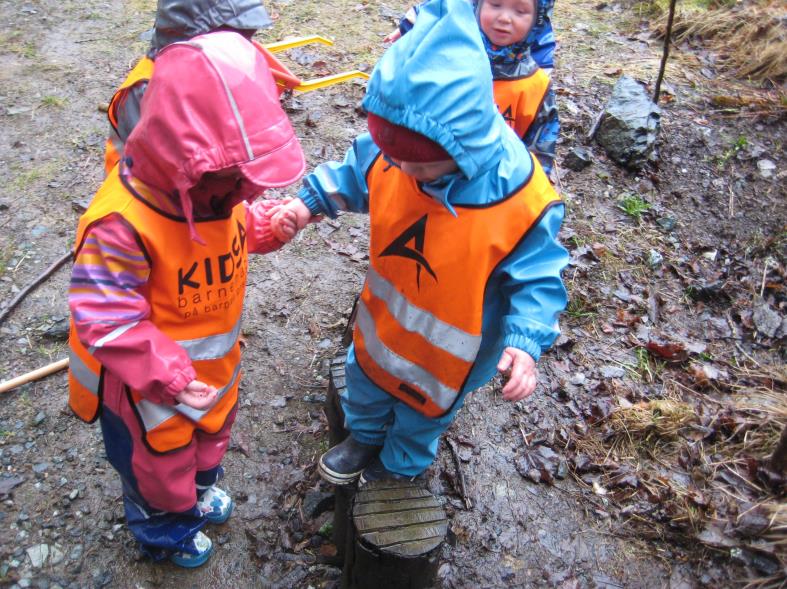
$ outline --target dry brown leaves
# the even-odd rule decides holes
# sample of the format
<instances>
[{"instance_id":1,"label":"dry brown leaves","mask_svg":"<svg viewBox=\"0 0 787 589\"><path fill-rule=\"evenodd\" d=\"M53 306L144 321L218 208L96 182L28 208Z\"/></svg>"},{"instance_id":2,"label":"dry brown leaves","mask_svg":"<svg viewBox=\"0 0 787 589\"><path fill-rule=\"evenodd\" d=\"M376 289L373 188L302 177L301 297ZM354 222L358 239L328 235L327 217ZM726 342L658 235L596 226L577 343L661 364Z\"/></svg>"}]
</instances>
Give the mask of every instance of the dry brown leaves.
<instances>
[{"instance_id":1,"label":"dry brown leaves","mask_svg":"<svg viewBox=\"0 0 787 589\"><path fill-rule=\"evenodd\" d=\"M637 533L653 533L655 522L658 536L727 552L731 558L751 570L754 587L777 587L787 582L787 508L784 503L787 481L783 473L771 472L769 460L787 423L787 399L778 368L768 371L761 368L757 371L742 370L735 375L741 383L728 401L712 401L705 394L696 392L686 398L684 385L674 387L667 399L653 399L633 404L621 398L617 406L595 422L587 434L573 438L572 474L597 495L603 495L625 524L637 526Z\"/></svg>"}]
</instances>

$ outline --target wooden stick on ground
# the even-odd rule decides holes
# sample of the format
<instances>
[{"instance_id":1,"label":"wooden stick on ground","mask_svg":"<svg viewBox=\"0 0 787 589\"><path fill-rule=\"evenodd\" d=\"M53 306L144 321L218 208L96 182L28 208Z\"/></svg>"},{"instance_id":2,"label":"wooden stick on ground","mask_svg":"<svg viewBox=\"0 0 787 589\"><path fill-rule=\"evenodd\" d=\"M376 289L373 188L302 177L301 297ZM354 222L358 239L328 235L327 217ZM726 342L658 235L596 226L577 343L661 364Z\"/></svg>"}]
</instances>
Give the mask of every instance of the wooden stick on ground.
<instances>
[{"instance_id":1,"label":"wooden stick on ground","mask_svg":"<svg viewBox=\"0 0 787 589\"><path fill-rule=\"evenodd\" d=\"M0 313L0 322L2 322L19 303L35 288L39 285L56 271L72 257L73 253L69 251L51 265L31 283L21 290L17 295Z\"/></svg>"},{"instance_id":2,"label":"wooden stick on ground","mask_svg":"<svg viewBox=\"0 0 787 589\"><path fill-rule=\"evenodd\" d=\"M463 471L461 467L461 462L454 441L448 438L445 438L451 452L457 476L459 483L461 496L467 510L473 509L473 504L471 499L468 495Z\"/></svg>"},{"instance_id":3,"label":"wooden stick on ground","mask_svg":"<svg viewBox=\"0 0 787 589\"><path fill-rule=\"evenodd\" d=\"M11 379L4 382L0 383L0 393L6 392L25 384L42 378L67 368L69 364L69 359L65 358L17 377Z\"/></svg>"}]
</instances>

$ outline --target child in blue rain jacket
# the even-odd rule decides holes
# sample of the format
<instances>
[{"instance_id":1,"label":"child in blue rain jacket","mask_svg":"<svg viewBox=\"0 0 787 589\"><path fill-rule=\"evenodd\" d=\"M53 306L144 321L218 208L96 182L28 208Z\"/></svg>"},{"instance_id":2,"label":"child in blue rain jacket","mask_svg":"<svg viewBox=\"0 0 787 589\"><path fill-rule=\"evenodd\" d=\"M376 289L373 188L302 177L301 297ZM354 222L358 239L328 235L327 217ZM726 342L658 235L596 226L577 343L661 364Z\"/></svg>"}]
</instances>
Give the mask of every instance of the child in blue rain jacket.
<instances>
[{"instance_id":1,"label":"child in blue rain jacket","mask_svg":"<svg viewBox=\"0 0 787 589\"><path fill-rule=\"evenodd\" d=\"M553 0L472 0L494 81L494 100L505 119L539 160L548 176L551 176L559 130L559 121L555 95L550 79L555 43L551 23ZM396 32L386 39L395 40L412 28L422 5L416 5L408 11Z\"/></svg>"},{"instance_id":2,"label":"child in blue rain jacket","mask_svg":"<svg viewBox=\"0 0 787 589\"><path fill-rule=\"evenodd\" d=\"M463 0L434 0L424 5L413 29L385 53L373 71L364 100L370 133L358 136L342 162L324 163L306 178L297 198L282 207L281 214L294 211L300 228L319 214L334 218L340 210L370 213L369 265L346 366L346 391L341 400L350 437L321 456L318 467L323 478L337 484L417 476L435 460L440 434L450 425L468 393L488 382L498 371L508 375L502 397L512 402L524 399L536 389L536 362L559 334L557 318L567 303L561 273L569 258L557 238L565 209L540 166L508 126L493 104L491 76L471 5Z\"/></svg>"}]
</instances>

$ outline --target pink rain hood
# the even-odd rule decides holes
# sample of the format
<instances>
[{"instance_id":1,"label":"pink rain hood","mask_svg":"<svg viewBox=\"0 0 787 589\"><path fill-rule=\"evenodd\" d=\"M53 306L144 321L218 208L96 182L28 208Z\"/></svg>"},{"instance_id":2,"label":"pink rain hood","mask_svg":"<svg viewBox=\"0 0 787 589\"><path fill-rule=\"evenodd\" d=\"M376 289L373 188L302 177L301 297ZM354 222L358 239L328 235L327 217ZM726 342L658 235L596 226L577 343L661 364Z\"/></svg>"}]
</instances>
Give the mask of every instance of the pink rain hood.
<instances>
[{"instance_id":1,"label":"pink rain hood","mask_svg":"<svg viewBox=\"0 0 787 589\"><path fill-rule=\"evenodd\" d=\"M287 186L297 181L305 170L304 156L289 120L280 106L277 90L265 60L252 44L236 32L222 31L202 35L185 42L169 45L158 54L153 75L142 101L140 120L129 137L125 146L126 172L151 187L178 199L188 222L192 238L201 242L194 224L194 209L205 210L210 204L199 200L210 198L202 191L191 191L205 173L237 168L243 179L232 194L234 203L254 200L268 188Z\"/></svg>"}]
</instances>

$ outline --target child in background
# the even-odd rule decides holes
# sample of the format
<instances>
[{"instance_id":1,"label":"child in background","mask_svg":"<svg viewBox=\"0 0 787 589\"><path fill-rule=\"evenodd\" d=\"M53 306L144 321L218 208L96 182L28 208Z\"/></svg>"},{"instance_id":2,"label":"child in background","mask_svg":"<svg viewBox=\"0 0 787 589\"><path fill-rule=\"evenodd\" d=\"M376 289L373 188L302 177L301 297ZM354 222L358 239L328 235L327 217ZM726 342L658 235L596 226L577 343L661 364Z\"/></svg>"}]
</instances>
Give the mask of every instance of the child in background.
<instances>
[{"instance_id":1,"label":"child in background","mask_svg":"<svg viewBox=\"0 0 787 589\"><path fill-rule=\"evenodd\" d=\"M546 3L539 0L474 0L475 11L487 55L491 66L494 83L494 100L505 120L539 160L547 175L551 175L559 129L559 122L555 96L548 73L532 55L537 51L551 71L554 46L554 38L551 27L551 13L553 2ZM402 23L414 22L420 5L409 11ZM534 45L543 41L544 45Z\"/></svg>"},{"instance_id":2,"label":"child in background","mask_svg":"<svg viewBox=\"0 0 787 589\"><path fill-rule=\"evenodd\" d=\"M556 239L565 209L540 166L506 124L493 104L491 77L472 7L463 0L434 0L425 4L413 29L385 53L373 71L364 100L370 134L359 135L343 161L323 164L306 177L298 198L284 205L273 220L292 210L302 228L315 214L335 218L339 209L370 213L369 266L346 363L346 393L341 400L350 437L321 456L318 469L325 480L338 484L418 476L435 460L440 434L450 425L468 393L488 382L497 371L508 374L502 397L512 402L526 398L536 389L536 362L558 334L557 317L567 302L560 274L569 257Z\"/></svg>"},{"instance_id":3,"label":"child in background","mask_svg":"<svg viewBox=\"0 0 787 589\"><path fill-rule=\"evenodd\" d=\"M228 494L216 486L237 408L240 367L240 324L246 280L248 252L265 253L278 249L295 234L295 216L283 213L272 226L270 218L281 202L253 201L268 188L287 186L300 178L306 166L301 148L280 105L278 93L265 60L251 43L234 32L215 32L162 48L142 103L140 119L127 141L122 162L114 167L79 222L69 300L72 319L70 338L70 405L77 415L90 423L99 418L108 460L121 476L127 524L145 554L189 568L205 563L213 550L211 540L199 530L207 523L223 523L234 506Z\"/></svg>"},{"instance_id":4,"label":"child in background","mask_svg":"<svg viewBox=\"0 0 787 589\"><path fill-rule=\"evenodd\" d=\"M110 124L110 130L105 149L105 175L109 174L122 155L124 144L140 117L140 104L153 70L155 56L169 44L186 40L201 34L217 30L232 30L249 39L260 29L271 26L271 19L259 0L158 0L153 36L148 54L137 63L110 101L107 113Z\"/></svg>"},{"instance_id":5,"label":"child in background","mask_svg":"<svg viewBox=\"0 0 787 589\"><path fill-rule=\"evenodd\" d=\"M559 122L555 96L549 75L533 60L527 39L534 23L541 19L535 15L539 0L477 0L476 13L485 47L492 69L495 102L504 118L509 125L538 159L547 175L551 175L559 129Z\"/></svg>"},{"instance_id":6,"label":"child in background","mask_svg":"<svg viewBox=\"0 0 787 589\"><path fill-rule=\"evenodd\" d=\"M550 75L554 65L554 55L556 43L552 26L552 16L554 5L554 0L538 0L537 18L526 40L534 61ZM394 42L413 27L421 7L421 4L411 7L400 21L399 27L385 38L384 42Z\"/></svg>"}]
</instances>

